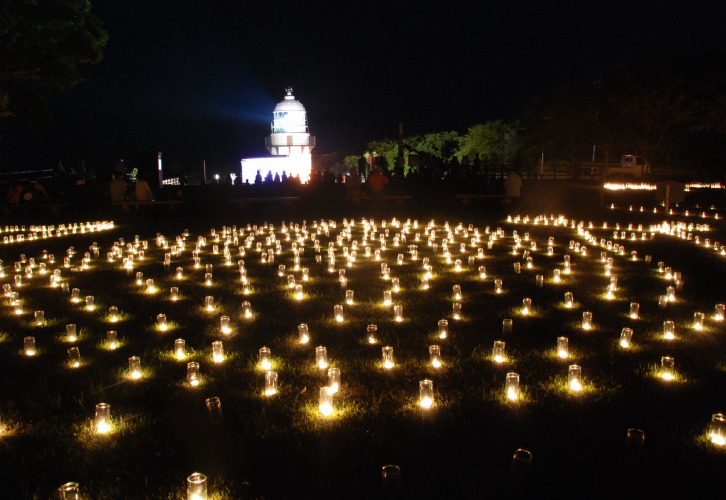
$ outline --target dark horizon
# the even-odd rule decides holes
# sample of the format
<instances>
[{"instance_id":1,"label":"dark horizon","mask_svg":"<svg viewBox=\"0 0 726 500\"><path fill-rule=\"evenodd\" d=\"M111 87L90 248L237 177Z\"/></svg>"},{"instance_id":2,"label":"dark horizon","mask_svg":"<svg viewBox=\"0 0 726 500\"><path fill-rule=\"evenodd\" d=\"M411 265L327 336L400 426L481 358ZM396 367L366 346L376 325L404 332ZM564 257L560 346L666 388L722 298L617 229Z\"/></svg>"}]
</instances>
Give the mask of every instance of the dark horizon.
<instances>
[{"instance_id":1,"label":"dark horizon","mask_svg":"<svg viewBox=\"0 0 726 500\"><path fill-rule=\"evenodd\" d=\"M717 2L680 6L618 2L600 5L574 3L557 10L550 5L522 2L516 5L449 4L341 5L325 9L282 5L208 5L196 0L146 2L131 0L122 5L97 2L92 7L111 37L101 64L81 68L85 81L69 94L51 97L54 124L45 131L3 130L0 138L2 170L51 168L59 157L67 164L76 161L79 147L89 167L108 171L119 156L134 161L137 151L162 150L166 161L178 160L187 165L205 159L214 164L236 164L241 157L265 156L264 137L268 134L273 109L289 85L307 109L311 133L317 137L316 155L337 151L355 154L366 142L396 135L398 122L404 122L406 136L449 130L465 132L468 127L488 120L520 118L523 106L563 84L594 80L615 65L642 60L670 60L680 57L726 52L726 40L720 28L726 8Z\"/></svg>"}]
</instances>

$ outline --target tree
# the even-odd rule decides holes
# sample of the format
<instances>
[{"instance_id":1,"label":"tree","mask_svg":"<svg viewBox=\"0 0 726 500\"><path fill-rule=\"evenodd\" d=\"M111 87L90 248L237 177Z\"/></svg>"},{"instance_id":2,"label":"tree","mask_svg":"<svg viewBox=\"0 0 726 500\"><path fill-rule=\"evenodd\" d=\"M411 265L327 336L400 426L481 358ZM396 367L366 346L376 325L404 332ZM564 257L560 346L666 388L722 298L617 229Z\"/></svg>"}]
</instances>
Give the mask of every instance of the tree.
<instances>
[{"instance_id":1,"label":"tree","mask_svg":"<svg viewBox=\"0 0 726 500\"><path fill-rule=\"evenodd\" d=\"M68 92L82 81L79 65L100 63L109 36L102 28L101 21L91 13L91 3L87 0L4 0L0 9L0 123L7 125L18 122L27 122L33 125L41 125L49 119L48 95Z\"/></svg>"},{"instance_id":2,"label":"tree","mask_svg":"<svg viewBox=\"0 0 726 500\"><path fill-rule=\"evenodd\" d=\"M470 127L466 135L461 138L460 154L463 156L477 154L482 160L485 156L492 164L502 164L513 161L516 157L530 156L527 152L521 134L522 127L519 122L508 123L501 120L496 120Z\"/></svg>"}]
</instances>

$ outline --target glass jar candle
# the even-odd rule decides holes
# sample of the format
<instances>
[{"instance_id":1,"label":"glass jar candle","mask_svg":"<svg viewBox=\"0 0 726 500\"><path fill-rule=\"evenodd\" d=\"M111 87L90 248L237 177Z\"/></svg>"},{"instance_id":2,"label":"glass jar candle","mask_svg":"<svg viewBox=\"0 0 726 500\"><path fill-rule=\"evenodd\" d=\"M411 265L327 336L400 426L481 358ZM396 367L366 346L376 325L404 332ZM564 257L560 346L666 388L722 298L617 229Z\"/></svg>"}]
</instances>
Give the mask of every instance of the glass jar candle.
<instances>
[{"instance_id":1,"label":"glass jar candle","mask_svg":"<svg viewBox=\"0 0 726 500\"><path fill-rule=\"evenodd\" d=\"M675 326L673 321L664 321L663 326L663 334L664 338L668 340L672 340L675 339Z\"/></svg>"},{"instance_id":2,"label":"glass jar candle","mask_svg":"<svg viewBox=\"0 0 726 500\"><path fill-rule=\"evenodd\" d=\"M332 368L332 367L328 369L328 388L331 394L335 394L339 392L341 387L341 372L339 368Z\"/></svg>"},{"instance_id":3,"label":"glass jar candle","mask_svg":"<svg viewBox=\"0 0 726 500\"><path fill-rule=\"evenodd\" d=\"M395 364L393 354L393 347L387 346L382 348L382 364L385 369L389 369L393 368Z\"/></svg>"},{"instance_id":4,"label":"glass jar candle","mask_svg":"<svg viewBox=\"0 0 726 500\"><path fill-rule=\"evenodd\" d=\"M434 400L433 381L426 379L420 381L419 386L419 404L423 409L427 409L431 408L434 404Z\"/></svg>"},{"instance_id":5,"label":"glass jar candle","mask_svg":"<svg viewBox=\"0 0 726 500\"><path fill-rule=\"evenodd\" d=\"M506 345L504 341L495 341L493 346L492 355L494 361L498 363L502 363L506 360L505 349Z\"/></svg>"},{"instance_id":6,"label":"glass jar candle","mask_svg":"<svg viewBox=\"0 0 726 500\"><path fill-rule=\"evenodd\" d=\"M225 356L223 346L223 341L213 341L212 344L212 355L214 363L220 363L225 360Z\"/></svg>"},{"instance_id":7,"label":"glass jar candle","mask_svg":"<svg viewBox=\"0 0 726 500\"><path fill-rule=\"evenodd\" d=\"M433 368L440 368L442 365L441 350L440 346L436 345L429 346L429 350L430 362Z\"/></svg>"},{"instance_id":8,"label":"glass jar candle","mask_svg":"<svg viewBox=\"0 0 726 500\"><path fill-rule=\"evenodd\" d=\"M580 366L576 365L570 365L568 371L568 386L571 391L578 392L582 390L582 371Z\"/></svg>"},{"instance_id":9,"label":"glass jar candle","mask_svg":"<svg viewBox=\"0 0 726 500\"><path fill-rule=\"evenodd\" d=\"M371 324L367 326L366 331L366 343L371 344L375 344L377 341L377 332L378 330L377 325Z\"/></svg>"},{"instance_id":10,"label":"glass jar candle","mask_svg":"<svg viewBox=\"0 0 726 500\"><path fill-rule=\"evenodd\" d=\"M129 365L129 376L133 379L137 379L141 378L142 374L141 370L140 357L133 356L128 359Z\"/></svg>"},{"instance_id":11,"label":"glass jar candle","mask_svg":"<svg viewBox=\"0 0 726 500\"><path fill-rule=\"evenodd\" d=\"M567 337L557 337L557 345L556 349L558 358L565 359L569 357L569 342Z\"/></svg>"},{"instance_id":12,"label":"glass jar candle","mask_svg":"<svg viewBox=\"0 0 726 500\"><path fill-rule=\"evenodd\" d=\"M298 338L300 343L302 344L306 344L309 342L310 338L308 326L307 324L300 324L298 327Z\"/></svg>"},{"instance_id":13,"label":"glass jar candle","mask_svg":"<svg viewBox=\"0 0 726 500\"><path fill-rule=\"evenodd\" d=\"M506 374L505 387L505 392L507 399L512 400L518 400L520 396L520 388L519 384L520 380L519 374L512 372Z\"/></svg>"},{"instance_id":14,"label":"glass jar candle","mask_svg":"<svg viewBox=\"0 0 726 500\"><path fill-rule=\"evenodd\" d=\"M191 386L195 387L199 385L201 378L200 376L199 365L197 362L189 362L187 365L187 381Z\"/></svg>"},{"instance_id":15,"label":"glass jar candle","mask_svg":"<svg viewBox=\"0 0 726 500\"><path fill-rule=\"evenodd\" d=\"M278 372L274 371L267 371L265 374L265 386L264 393L267 397L275 395L278 391Z\"/></svg>"},{"instance_id":16,"label":"glass jar candle","mask_svg":"<svg viewBox=\"0 0 726 500\"><path fill-rule=\"evenodd\" d=\"M674 358L670 357L661 357L661 365L660 376L665 380L669 381L674 379L675 375Z\"/></svg>"},{"instance_id":17,"label":"glass jar candle","mask_svg":"<svg viewBox=\"0 0 726 500\"><path fill-rule=\"evenodd\" d=\"M264 370L269 370L272 368L271 351L268 347L264 347L259 350L259 366Z\"/></svg>"},{"instance_id":18,"label":"glass jar candle","mask_svg":"<svg viewBox=\"0 0 726 500\"><path fill-rule=\"evenodd\" d=\"M69 342L76 342L77 340L77 334L76 325L74 324L67 324L66 327L66 340Z\"/></svg>"},{"instance_id":19,"label":"glass jar candle","mask_svg":"<svg viewBox=\"0 0 726 500\"><path fill-rule=\"evenodd\" d=\"M586 330L590 330L592 327L592 312L586 311L584 311L582 317L582 328Z\"/></svg>"},{"instance_id":20,"label":"glass jar candle","mask_svg":"<svg viewBox=\"0 0 726 500\"><path fill-rule=\"evenodd\" d=\"M245 318L251 318L253 314L252 311L250 302L246 301L244 301L241 306L242 312L242 316Z\"/></svg>"},{"instance_id":21,"label":"glass jar candle","mask_svg":"<svg viewBox=\"0 0 726 500\"><path fill-rule=\"evenodd\" d=\"M319 369L326 369L328 366L328 360L327 349L321 345L316 348L316 364Z\"/></svg>"},{"instance_id":22,"label":"glass jar candle","mask_svg":"<svg viewBox=\"0 0 726 500\"><path fill-rule=\"evenodd\" d=\"M111 420L110 413L111 405L104 403L100 403L95 406L94 427L95 431L100 434L104 434L108 433L111 429Z\"/></svg>"},{"instance_id":23,"label":"glass jar candle","mask_svg":"<svg viewBox=\"0 0 726 500\"><path fill-rule=\"evenodd\" d=\"M628 348L631 346L631 342L633 333L632 329L626 327L622 329L620 338L619 345L624 348Z\"/></svg>"},{"instance_id":24,"label":"glass jar candle","mask_svg":"<svg viewBox=\"0 0 726 500\"><path fill-rule=\"evenodd\" d=\"M343 310L343 306L341 305L335 305L334 308L334 318L336 322L340 323L344 321Z\"/></svg>"},{"instance_id":25,"label":"glass jar candle","mask_svg":"<svg viewBox=\"0 0 726 500\"><path fill-rule=\"evenodd\" d=\"M106 344L108 349L110 350L114 350L118 347L117 332L115 331L108 331L106 335Z\"/></svg>"},{"instance_id":26,"label":"glass jar candle","mask_svg":"<svg viewBox=\"0 0 726 500\"><path fill-rule=\"evenodd\" d=\"M174 355L178 360L182 360L186 358L187 354L185 340L183 339L176 339L174 343Z\"/></svg>"}]
</instances>

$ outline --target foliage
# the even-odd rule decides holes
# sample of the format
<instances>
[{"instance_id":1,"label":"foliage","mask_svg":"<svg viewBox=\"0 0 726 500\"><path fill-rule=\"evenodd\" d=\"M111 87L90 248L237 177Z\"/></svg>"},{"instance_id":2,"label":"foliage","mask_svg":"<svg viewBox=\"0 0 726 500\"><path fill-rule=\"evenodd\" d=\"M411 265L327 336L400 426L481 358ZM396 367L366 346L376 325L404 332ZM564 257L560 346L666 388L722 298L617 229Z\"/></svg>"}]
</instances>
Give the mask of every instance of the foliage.
<instances>
[{"instance_id":1,"label":"foliage","mask_svg":"<svg viewBox=\"0 0 726 500\"><path fill-rule=\"evenodd\" d=\"M86 0L6 0L0 8L0 123L13 123L17 121L26 121L36 125L42 124L48 118L47 95L68 92L83 81L78 66L97 63L102 60L104 47L109 36L102 28L101 21L91 13L91 3Z\"/></svg>"},{"instance_id":2,"label":"foliage","mask_svg":"<svg viewBox=\"0 0 726 500\"><path fill-rule=\"evenodd\" d=\"M460 156L479 155L480 159L486 158L491 164L499 164L510 163L518 157L529 156L522 138L522 127L520 122L507 123L502 120L496 120L470 127L466 135L461 138Z\"/></svg>"}]
</instances>

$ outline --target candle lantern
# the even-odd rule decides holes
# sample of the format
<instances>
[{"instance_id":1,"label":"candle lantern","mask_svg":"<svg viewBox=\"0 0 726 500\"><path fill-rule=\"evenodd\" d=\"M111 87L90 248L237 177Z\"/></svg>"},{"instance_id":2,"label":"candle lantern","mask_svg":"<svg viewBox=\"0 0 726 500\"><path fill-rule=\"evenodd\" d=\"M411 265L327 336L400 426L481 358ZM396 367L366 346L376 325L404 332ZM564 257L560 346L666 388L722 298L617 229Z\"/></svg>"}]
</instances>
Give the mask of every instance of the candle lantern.
<instances>
[{"instance_id":1,"label":"candle lantern","mask_svg":"<svg viewBox=\"0 0 726 500\"><path fill-rule=\"evenodd\" d=\"M586 311L584 311L582 315L582 328L586 330L590 330L592 327L592 312Z\"/></svg>"},{"instance_id":2,"label":"candle lantern","mask_svg":"<svg viewBox=\"0 0 726 500\"><path fill-rule=\"evenodd\" d=\"M211 296L206 296L204 302L204 307L207 312L213 312L214 310L214 298Z\"/></svg>"},{"instance_id":3,"label":"candle lantern","mask_svg":"<svg viewBox=\"0 0 726 500\"><path fill-rule=\"evenodd\" d=\"M118 320L118 308L115 306L110 306L109 309L109 321L112 322L117 322Z\"/></svg>"},{"instance_id":4,"label":"candle lantern","mask_svg":"<svg viewBox=\"0 0 726 500\"><path fill-rule=\"evenodd\" d=\"M67 350L69 364L71 368L76 368L80 366L80 355L78 347L72 347Z\"/></svg>"},{"instance_id":5,"label":"candle lantern","mask_svg":"<svg viewBox=\"0 0 726 500\"><path fill-rule=\"evenodd\" d=\"M565 306L568 308L572 308L573 306L573 294L570 292L566 292L564 295Z\"/></svg>"},{"instance_id":6,"label":"candle lantern","mask_svg":"<svg viewBox=\"0 0 726 500\"><path fill-rule=\"evenodd\" d=\"M500 279L495 279L494 283L495 287L495 292L498 294L502 293L503 289L502 284L502 280Z\"/></svg>"},{"instance_id":7,"label":"candle lantern","mask_svg":"<svg viewBox=\"0 0 726 500\"><path fill-rule=\"evenodd\" d=\"M81 299L80 298L80 289L74 287L71 291L71 301L75 303L79 303Z\"/></svg>"},{"instance_id":8,"label":"candle lantern","mask_svg":"<svg viewBox=\"0 0 726 500\"><path fill-rule=\"evenodd\" d=\"M504 319L503 322L503 334L506 335L511 335L513 326L513 320L511 319Z\"/></svg>"},{"instance_id":9,"label":"candle lantern","mask_svg":"<svg viewBox=\"0 0 726 500\"><path fill-rule=\"evenodd\" d=\"M715 320L717 321L721 321L724 319L726 312L726 305L724 304L716 304L715 307Z\"/></svg>"},{"instance_id":10,"label":"candle lantern","mask_svg":"<svg viewBox=\"0 0 726 500\"><path fill-rule=\"evenodd\" d=\"M522 313L523 315L527 315L531 312L532 302L531 298L526 298L524 299L523 300Z\"/></svg>"},{"instance_id":11,"label":"candle lantern","mask_svg":"<svg viewBox=\"0 0 726 500\"><path fill-rule=\"evenodd\" d=\"M298 327L298 332L299 342L302 344L306 344L308 343L310 339L308 325L306 324L300 324Z\"/></svg>"},{"instance_id":12,"label":"candle lantern","mask_svg":"<svg viewBox=\"0 0 726 500\"><path fill-rule=\"evenodd\" d=\"M462 269L462 263L461 259L455 259L455 271L461 271Z\"/></svg>"},{"instance_id":13,"label":"candle lantern","mask_svg":"<svg viewBox=\"0 0 726 500\"><path fill-rule=\"evenodd\" d=\"M663 295L659 296L659 308L663 309L666 308L668 300L668 296L666 295Z\"/></svg>"},{"instance_id":14,"label":"candle lantern","mask_svg":"<svg viewBox=\"0 0 726 500\"><path fill-rule=\"evenodd\" d=\"M505 345L506 345L504 341L495 341L493 347L492 355L495 362L500 363L504 362L506 360L505 353Z\"/></svg>"},{"instance_id":15,"label":"candle lantern","mask_svg":"<svg viewBox=\"0 0 726 500\"><path fill-rule=\"evenodd\" d=\"M486 279L486 267L484 266L479 266L478 270L479 276L482 279Z\"/></svg>"},{"instance_id":16,"label":"candle lantern","mask_svg":"<svg viewBox=\"0 0 726 500\"><path fill-rule=\"evenodd\" d=\"M403 306L399 304L398 305L394 305L394 320L397 322L402 322L403 320L402 312L403 310Z\"/></svg>"},{"instance_id":17,"label":"candle lantern","mask_svg":"<svg viewBox=\"0 0 726 500\"><path fill-rule=\"evenodd\" d=\"M156 292L156 288L153 279L147 279L146 282L146 292L149 293L154 293Z\"/></svg>"},{"instance_id":18,"label":"candle lantern","mask_svg":"<svg viewBox=\"0 0 726 500\"><path fill-rule=\"evenodd\" d=\"M438 338L443 339L447 338L448 334L448 321L444 319L438 321Z\"/></svg>"},{"instance_id":19,"label":"candle lantern","mask_svg":"<svg viewBox=\"0 0 726 500\"><path fill-rule=\"evenodd\" d=\"M568 371L568 386L571 390L576 392L582 390L582 371L580 366L576 365L570 365Z\"/></svg>"},{"instance_id":20,"label":"candle lantern","mask_svg":"<svg viewBox=\"0 0 726 500\"><path fill-rule=\"evenodd\" d=\"M76 325L74 324L70 324L66 325L66 340L69 342L74 342L77 340Z\"/></svg>"},{"instance_id":21,"label":"candle lantern","mask_svg":"<svg viewBox=\"0 0 726 500\"><path fill-rule=\"evenodd\" d=\"M698 330L702 330L704 327L704 321L705 317L704 313L699 312L695 312L697 313L694 313L694 329Z\"/></svg>"},{"instance_id":22,"label":"candle lantern","mask_svg":"<svg viewBox=\"0 0 726 500\"><path fill-rule=\"evenodd\" d=\"M434 368L438 368L442 366L441 353L440 346L436 345L429 346L430 363Z\"/></svg>"},{"instance_id":23,"label":"candle lantern","mask_svg":"<svg viewBox=\"0 0 726 500\"><path fill-rule=\"evenodd\" d=\"M59 496L60 500L80 500L80 488L78 483L74 482L68 482L58 488Z\"/></svg>"},{"instance_id":24,"label":"candle lantern","mask_svg":"<svg viewBox=\"0 0 726 500\"><path fill-rule=\"evenodd\" d=\"M107 346L109 350L114 350L118 347L117 332L115 331L108 331L106 336L106 340Z\"/></svg>"},{"instance_id":25,"label":"candle lantern","mask_svg":"<svg viewBox=\"0 0 726 500\"><path fill-rule=\"evenodd\" d=\"M157 328L161 331L166 331L168 328L167 320L165 314L158 314L156 324Z\"/></svg>"},{"instance_id":26,"label":"candle lantern","mask_svg":"<svg viewBox=\"0 0 726 500\"><path fill-rule=\"evenodd\" d=\"M216 363L220 363L225 360L225 356L223 346L223 341L213 341L212 344L212 349L213 361Z\"/></svg>"},{"instance_id":27,"label":"candle lantern","mask_svg":"<svg viewBox=\"0 0 726 500\"><path fill-rule=\"evenodd\" d=\"M170 299L173 301L177 301L179 298L179 291L178 287L171 287L170 290Z\"/></svg>"},{"instance_id":28,"label":"candle lantern","mask_svg":"<svg viewBox=\"0 0 726 500\"><path fill-rule=\"evenodd\" d=\"M322 416L330 416L333 412L333 394L328 387L321 387L319 395L319 410Z\"/></svg>"},{"instance_id":29,"label":"candle lantern","mask_svg":"<svg viewBox=\"0 0 726 500\"><path fill-rule=\"evenodd\" d=\"M187 500L208 500L207 485L207 478L204 474L198 473L194 473L187 478Z\"/></svg>"},{"instance_id":30,"label":"candle lantern","mask_svg":"<svg viewBox=\"0 0 726 500\"><path fill-rule=\"evenodd\" d=\"M543 287L544 280L544 276L542 275L536 275L536 287L541 288Z\"/></svg>"},{"instance_id":31,"label":"candle lantern","mask_svg":"<svg viewBox=\"0 0 726 500\"><path fill-rule=\"evenodd\" d=\"M377 325L371 324L367 326L366 333L366 343L371 344L375 344L377 341Z\"/></svg>"},{"instance_id":32,"label":"candle lantern","mask_svg":"<svg viewBox=\"0 0 726 500\"><path fill-rule=\"evenodd\" d=\"M199 368L199 363L195 362L189 362L187 365L187 382L192 386L198 386L201 380Z\"/></svg>"},{"instance_id":33,"label":"candle lantern","mask_svg":"<svg viewBox=\"0 0 726 500\"><path fill-rule=\"evenodd\" d=\"M390 306L392 302L391 293L391 291L384 291L383 294L383 302L384 306Z\"/></svg>"},{"instance_id":34,"label":"candle lantern","mask_svg":"<svg viewBox=\"0 0 726 500\"><path fill-rule=\"evenodd\" d=\"M85 299L85 306L86 310L90 311L94 310L95 307L94 302L94 296L86 296Z\"/></svg>"},{"instance_id":35,"label":"candle lantern","mask_svg":"<svg viewBox=\"0 0 726 500\"><path fill-rule=\"evenodd\" d=\"M100 434L108 433L111 429L110 405L105 403L100 403L95 406L94 427L96 432Z\"/></svg>"},{"instance_id":36,"label":"candle lantern","mask_svg":"<svg viewBox=\"0 0 726 500\"><path fill-rule=\"evenodd\" d=\"M672 380L675 375L674 358L670 357L661 357L661 369L660 373L661 377L665 380Z\"/></svg>"},{"instance_id":37,"label":"candle lantern","mask_svg":"<svg viewBox=\"0 0 726 500\"><path fill-rule=\"evenodd\" d=\"M387 497L395 498L402 491L401 482L401 467L394 465L387 465L382 468L381 478L382 482L382 488Z\"/></svg>"},{"instance_id":38,"label":"candle lantern","mask_svg":"<svg viewBox=\"0 0 726 500\"><path fill-rule=\"evenodd\" d=\"M204 284L207 286L211 286L212 284L212 273L205 273L204 280Z\"/></svg>"},{"instance_id":39,"label":"candle lantern","mask_svg":"<svg viewBox=\"0 0 726 500\"><path fill-rule=\"evenodd\" d=\"M454 300L458 301L462 300L462 296L461 287L460 285L454 285L453 288L453 296Z\"/></svg>"},{"instance_id":40,"label":"candle lantern","mask_svg":"<svg viewBox=\"0 0 726 500\"><path fill-rule=\"evenodd\" d=\"M399 278L392 278L392 291L396 293L398 293L400 290L400 282Z\"/></svg>"},{"instance_id":41,"label":"candle lantern","mask_svg":"<svg viewBox=\"0 0 726 500\"><path fill-rule=\"evenodd\" d=\"M139 357L133 356L128 359L129 367L129 376L133 379L137 379L141 378L142 374L141 370L140 359Z\"/></svg>"},{"instance_id":42,"label":"candle lantern","mask_svg":"<svg viewBox=\"0 0 726 500\"><path fill-rule=\"evenodd\" d=\"M331 394L335 394L339 392L341 387L341 374L339 368L328 368L328 389Z\"/></svg>"},{"instance_id":43,"label":"candle lantern","mask_svg":"<svg viewBox=\"0 0 726 500\"><path fill-rule=\"evenodd\" d=\"M264 347L259 349L259 366L264 370L269 370L272 368L271 355L271 351L268 347Z\"/></svg>"},{"instance_id":44,"label":"candle lantern","mask_svg":"<svg viewBox=\"0 0 726 500\"><path fill-rule=\"evenodd\" d=\"M434 403L433 381L429 380L422 380L419 384L419 404L423 409L427 409L432 407Z\"/></svg>"},{"instance_id":45,"label":"candle lantern","mask_svg":"<svg viewBox=\"0 0 726 500\"><path fill-rule=\"evenodd\" d=\"M505 392L507 399L512 400L518 400L520 395L520 389L519 385L520 379L519 374L512 372L506 374L505 388Z\"/></svg>"},{"instance_id":46,"label":"candle lantern","mask_svg":"<svg viewBox=\"0 0 726 500\"><path fill-rule=\"evenodd\" d=\"M665 339L670 340L675 339L675 326L673 321L664 321L663 326L663 334Z\"/></svg>"},{"instance_id":47,"label":"candle lantern","mask_svg":"<svg viewBox=\"0 0 726 500\"><path fill-rule=\"evenodd\" d=\"M244 318L251 318L252 316L252 311L250 302L246 301L245 300L242 304L242 314Z\"/></svg>"},{"instance_id":48,"label":"candle lantern","mask_svg":"<svg viewBox=\"0 0 726 500\"><path fill-rule=\"evenodd\" d=\"M31 336L26 336L23 341L24 345L24 352L26 356L32 356L36 354L35 338Z\"/></svg>"},{"instance_id":49,"label":"candle lantern","mask_svg":"<svg viewBox=\"0 0 726 500\"><path fill-rule=\"evenodd\" d=\"M675 296L675 287L671 286L668 286L666 292L667 299L670 303L671 302L675 301L676 297Z\"/></svg>"},{"instance_id":50,"label":"candle lantern","mask_svg":"<svg viewBox=\"0 0 726 500\"><path fill-rule=\"evenodd\" d=\"M344 318L343 313L343 306L341 305L335 305L334 308L334 316L335 320L339 323L343 322Z\"/></svg>"},{"instance_id":51,"label":"candle lantern","mask_svg":"<svg viewBox=\"0 0 726 500\"><path fill-rule=\"evenodd\" d=\"M296 285L295 286L295 290L294 295L297 300L302 300L303 298L303 286L300 284Z\"/></svg>"},{"instance_id":52,"label":"candle lantern","mask_svg":"<svg viewBox=\"0 0 726 500\"><path fill-rule=\"evenodd\" d=\"M514 269L514 273L516 274L520 274L521 272L521 264L518 262L517 262L513 264Z\"/></svg>"},{"instance_id":53,"label":"candle lantern","mask_svg":"<svg viewBox=\"0 0 726 500\"><path fill-rule=\"evenodd\" d=\"M385 369L389 369L393 368L394 364L393 351L393 347L387 346L382 348L382 364Z\"/></svg>"},{"instance_id":54,"label":"candle lantern","mask_svg":"<svg viewBox=\"0 0 726 500\"><path fill-rule=\"evenodd\" d=\"M205 400L207 408L210 421L213 425L219 425L223 420L223 415L220 398L216 397L212 397Z\"/></svg>"},{"instance_id":55,"label":"candle lantern","mask_svg":"<svg viewBox=\"0 0 726 500\"><path fill-rule=\"evenodd\" d=\"M45 322L44 313L44 311L35 311L34 313L35 325L38 326L44 326Z\"/></svg>"},{"instance_id":56,"label":"candle lantern","mask_svg":"<svg viewBox=\"0 0 726 500\"><path fill-rule=\"evenodd\" d=\"M453 303L452 306L452 315L453 319L457 320L461 319L461 312L462 304L460 303Z\"/></svg>"},{"instance_id":57,"label":"candle lantern","mask_svg":"<svg viewBox=\"0 0 726 500\"><path fill-rule=\"evenodd\" d=\"M557 356L563 359L568 358L569 354L569 342L567 337L557 337Z\"/></svg>"},{"instance_id":58,"label":"candle lantern","mask_svg":"<svg viewBox=\"0 0 726 500\"><path fill-rule=\"evenodd\" d=\"M620 341L619 343L621 347L626 348L630 348L633 332L633 330L629 328L623 328L621 332Z\"/></svg>"},{"instance_id":59,"label":"candle lantern","mask_svg":"<svg viewBox=\"0 0 726 500\"><path fill-rule=\"evenodd\" d=\"M278 276L280 276L281 277L285 275L285 266L284 264L280 264L278 267Z\"/></svg>"},{"instance_id":60,"label":"candle lantern","mask_svg":"<svg viewBox=\"0 0 726 500\"><path fill-rule=\"evenodd\" d=\"M174 343L174 354L177 359L181 360L185 359L187 354L186 349L185 340L181 339L176 339Z\"/></svg>"},{"instance_id":61,"label":"candle lantern","mask_svg":"<svg viewBox=\"0 0 726 500\"><path fill-rule=\"evenodd\" d=\"M309 279L309 268L304 267L301 270L302 281L308 281Z\"/></svg>"},{"instance_id":62,"label":"candle lantern","mask_svg":"<svg viewBox=\"0 0 726 500\"><path fill-rule=\"evenodd\" d=\"M726 416L720 413L716 413L718 414L713 414L709 431L709 437L712 443L719 446L726 446Z\"/></svg>"},{"instance_id":63,"label":"candle lantern","mask_svg":"<svg viewBox=\"0 0 726 500\"><path fill-rule=\"evenodd\" d=\"M226 335L231 333L230 317L228 316L224 315L220 317L220 331L224 334Z\"/></svg>"},{"instance_id":64,"label":"candle lantern","mask_svg":"<svg viewBox=\"0 0 726 500\"><path fill-rule=\"evenodd\" d=\"M176 279L178 280L182 280L183 278L183 268L181 267L177 267L176 270Z\"/></svg>"},{"instance_id":65,"label":"candle lantern","mask_svg":"<svg viewBox=\"0 0 726 500\"><path fill-rule=\"evenodd\" d=\"M637 303L631 303L630 306L630 310L629 315L631 319L638 319L639 315L639 304Z\"/></svg>"},{"instance_id":66,"label":"candle lantern","mask_svg":"<svg viewBox=\"0 0 726 500\"><path fill-rule=\"evenodd\" d=\"M267 371L265 374L265 388L264 392L265 396L271 396L276 394L278 390L278 372L274 371Z\"/></svg>"},{"instance_id":67,"label":"candle lantern","mask_svg":"<svg viewBox=\"0 0 726 500\"><path fill-rule=\"evenodd\" d=\"M322 346L318 346L316 349L316 364L319 369L326 369L328 366L328 357L326 348Z\"/></svg>"},{"instance_id":68,"label":"candle lantern","mask_svg":"<svg viewBox=\"0 0 726 500\"><path fill-rule=\"evenodd\" d=\"M143 272L137 272L135 276L135 279L136 285L140 286L144 284L143 276Z\"/></svg>"}]
</instances>

